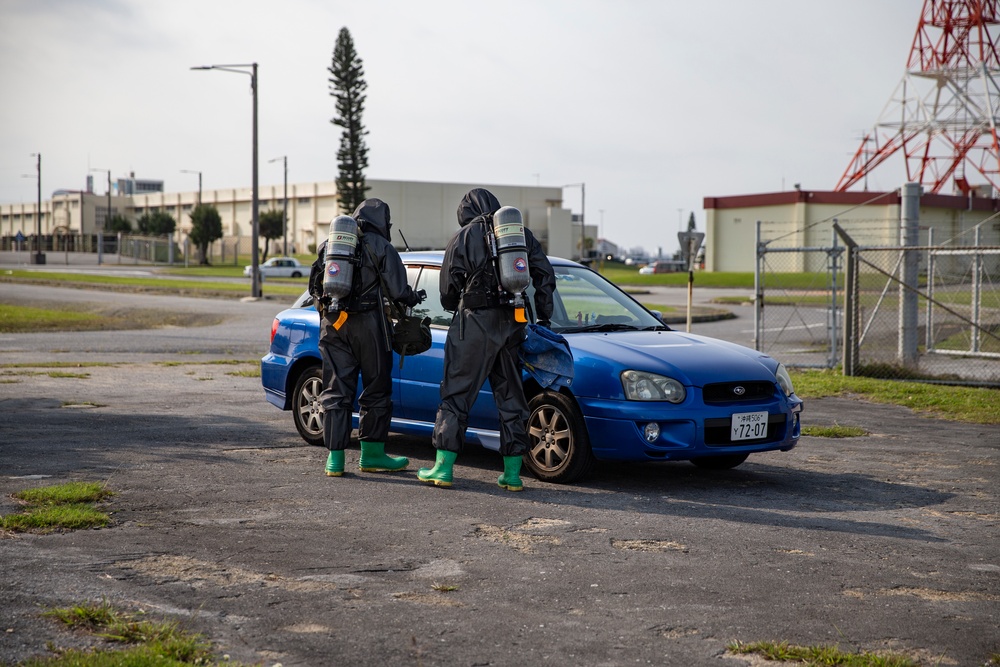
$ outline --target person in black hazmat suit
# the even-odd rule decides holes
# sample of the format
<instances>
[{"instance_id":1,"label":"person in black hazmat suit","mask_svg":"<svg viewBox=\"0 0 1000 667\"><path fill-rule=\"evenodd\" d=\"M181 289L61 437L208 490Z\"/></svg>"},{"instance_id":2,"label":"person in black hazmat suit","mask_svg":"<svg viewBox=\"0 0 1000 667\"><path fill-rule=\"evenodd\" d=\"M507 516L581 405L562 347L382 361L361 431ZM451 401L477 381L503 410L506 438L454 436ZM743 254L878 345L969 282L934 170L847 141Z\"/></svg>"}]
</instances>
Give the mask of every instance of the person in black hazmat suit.
<instances>
[{"instance_id":1,"label":"person in black hazmat suit","mask_svg":"<svg viewBox=\"0 0 1000 667\"><path fill-rule=\"evenodd\" d=\"M320 398L324 411L323 423L325 444L329 451L325 471L328 476L342 477L346 451L352 427L352 409L356 394L359 372L363 386L359 399L359 437L361 449L359 468L366 472L404 470L408 464L408 458L385 455L384 448L391 420L391 369L392 365L391 330L383 308L383 297L411 307L421 302L423 298L407 284L405 268L397 251L390 243L390 213L388 205L375 197L362 202L352 215L359 225L358 252L361 266L355 266L350 296L342 300L347 317L337 326L341 312L328 312L329 299L323 297L326 242L319 246L317 259L312 266L309 287L321 316L322 333L318 344L322 360L322 390ZM388 294L382 293L383 280Z\"/></svg>"},{"instance_id":2,"label":"person in black hazmat suit","mask_svg":"<svg viewBox=\"0 0 1000 667\"><path fill-rule=\"evenodd\" d=\"M519 476L522 457L529 447L526 425L529 411L521 380L517 349L525 339L525 322L515 321L515 309L503 296L496 268L487 245L487 234L492 228L492 216L502 205L488 189L476 188L466 194L457 209L460 229L447 245L440 275L440 294L442 307L455 313L448 332L444 354L444 376L440 390L441 398L432 437L437 452L434 468L418 470L419 481L445 487L451 486L453 465L461 448L470 410L485 380L489 379L500 420L500 452L503 457L504 472L498 479L499 486L510 491L520 491L524 487ZM548 327L552 313L555 274L541 246L530 231L524 228L529 270L534 289L534 313L539 324Z\"/></svg>"}]
</instances>

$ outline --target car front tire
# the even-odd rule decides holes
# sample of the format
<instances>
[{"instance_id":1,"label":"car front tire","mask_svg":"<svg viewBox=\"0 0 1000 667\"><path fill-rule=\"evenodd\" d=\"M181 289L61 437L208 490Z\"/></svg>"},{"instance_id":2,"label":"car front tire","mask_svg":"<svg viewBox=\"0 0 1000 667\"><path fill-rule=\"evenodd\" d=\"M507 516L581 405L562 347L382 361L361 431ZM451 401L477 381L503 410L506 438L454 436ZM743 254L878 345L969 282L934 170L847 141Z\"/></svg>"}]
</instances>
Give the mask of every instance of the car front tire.
<instances>
[{"instance_id":1,"label":"car front tire","mask_svg":"<svg viewBox=\"0 0 1000 667\"><path fill-rule=\"evenodd\" d=\"M310 445L324 446L323 425L323 419L324 411L320 402L320 394L322 390L322 372L320 366L311 366L300 375L295 385L292 397L292 410L295 426L301 437Z\"/></svg>"},{"instance_id":2,"label":"car front tire","mask_svg":"<svg viewBox=\"0 0 1000 667\"><path fill-rule=\"evenodd\" d=\"M529 441L529 449L524 458L526 465L538 480L549 482L568 483L584 478L592 469L594 462L588 435L583 418L572 399L557 392L545 391L533 397L529 403L530 414L527 426Z\"/></svg>"}]
</instances>

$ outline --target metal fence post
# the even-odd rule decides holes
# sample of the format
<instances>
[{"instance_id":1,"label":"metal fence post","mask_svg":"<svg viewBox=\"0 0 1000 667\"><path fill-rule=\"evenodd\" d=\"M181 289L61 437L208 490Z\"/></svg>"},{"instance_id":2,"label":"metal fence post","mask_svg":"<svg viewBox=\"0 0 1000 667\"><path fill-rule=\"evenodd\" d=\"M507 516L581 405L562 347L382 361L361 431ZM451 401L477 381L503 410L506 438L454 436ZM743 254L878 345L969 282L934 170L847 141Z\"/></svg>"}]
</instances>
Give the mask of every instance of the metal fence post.
<instances>
[{"instance_id":1,"label":"metal fence post","mask_svg":"<svg viewBox=\"0 0 1000 667\"><path fill-rule=\"evenodd\" d=\"M845 263L844 317L843 352L843 376L854 376L856 372L858 345L858 283L857 276L858 254L858 247L855 241L834 221L833 228L844 242L847 247L847 255Z\"/></svg>"},{"instance_id":2,"label":"metal fence post","mask_svg":"<svg viewBox=\"0 0 1000 667\"><path fill-rule=\"evenodd\" d=\"M915 367L918 361L918 294L919 252L910 248L918 245L919 237L919 208L921 187L919 183L907 183L902 186L901 195L901 212L899 238L902 253L901 282L898 292L899 302L899 321L898 358L904 367Z\"/></svg>"},{"instance_id":3,"label":"metal fence post","mask_svg":"<svg viewBox=\"0 0 1000 667\"><path fill-rule=\"evenodd\" d=\"M762 351L763 309L764 307L762 289L762 269L764 250L761 240L761 221L757 219L755 230L755 248L756 252L754 276L754 349L758 351Z\"/></svg>"},{"instance_id":4,"label":"metal fence post","mask_svg":"<svg viewBox=\"0 0 1000 667\"><path fill-rule=\"evenodd\" d=\"M980 352L981 338L981 319L980 304L982 296L981 291L982 269L982 254L978 251L981 244L981 224L975 226L974 245L977 249L972 261L972 296L971 301L973 326L970 332L971 336L971 351L975 353Z\"/></svg>"},{"instance_id":5,"label":"metal fence post","mask_svg":"<svg viewBox=\"0 0 1000 667\"><path fill-rule=\"evenodd\" d=\"M929 227L927 245L931 248L928 253L927 272L927 292L925 344L925 352L932 352L934 349L933 320L934 311L933 308L936 254L933 249L933 241L934 231L933 227Z\"/></svg>"}]
</instances>

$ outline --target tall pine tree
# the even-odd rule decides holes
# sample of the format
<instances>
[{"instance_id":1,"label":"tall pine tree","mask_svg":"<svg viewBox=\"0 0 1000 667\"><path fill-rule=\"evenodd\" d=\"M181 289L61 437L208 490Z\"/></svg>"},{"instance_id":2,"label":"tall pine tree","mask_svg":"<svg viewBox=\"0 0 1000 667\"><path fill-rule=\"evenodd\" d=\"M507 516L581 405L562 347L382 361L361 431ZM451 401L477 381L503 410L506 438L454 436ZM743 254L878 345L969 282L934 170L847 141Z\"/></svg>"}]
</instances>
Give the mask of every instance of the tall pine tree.
<instances>
[{"instance_id":1,"label":"tall pine tree","mask_svg":"<svg viewBox=\"0 0 1000 667\"><path fill-rule=\"evenodd\" d=\"M368 165L368 150L364 137L368 132L361 121L364 108L366 84L361 60L354 48L354 43L348 30L345 26L339 32L329 72L330 93L336 100L337 115L330 122L343 128L337 156L338 164L338 175L337 180L338 200L343 211L349 214L366 198L366 193L370 188L366 185L364 172Z\"/></svg>"}]
</instances>

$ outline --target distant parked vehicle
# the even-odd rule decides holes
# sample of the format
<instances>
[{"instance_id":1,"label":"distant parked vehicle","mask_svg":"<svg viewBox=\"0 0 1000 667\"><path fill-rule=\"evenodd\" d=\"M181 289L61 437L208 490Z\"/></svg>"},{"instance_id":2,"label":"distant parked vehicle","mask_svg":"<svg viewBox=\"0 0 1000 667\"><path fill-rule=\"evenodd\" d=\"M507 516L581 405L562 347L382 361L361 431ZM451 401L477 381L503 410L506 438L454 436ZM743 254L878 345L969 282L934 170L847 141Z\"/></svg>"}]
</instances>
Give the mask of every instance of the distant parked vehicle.
<instances>
[{"instance_id":1,"label":"distant parked vehicle","mask_svg":"<svg viewBox=\"0 0 1000 667\"><path fill-rule=\"evenodd\" d=\"M669 273L684 271L686 267L685 263L681 260L659 260L640 268L639 273L643 275Z\"/></svg>"},{"instance_id":2,"label":"distant parked vehicle","mask_svg":"<svg viewBox=\"0 0 1000 667\"><path fill-rule=\"evenodd\" d=\"M307 275L309 268L298 261L297 259L288 257L274 257L259 265L260 276L268 278L280 277L299 278ZM252 277L252 266L246 266L244 270L244 277Z\"/></svg>"}]
</instances>

